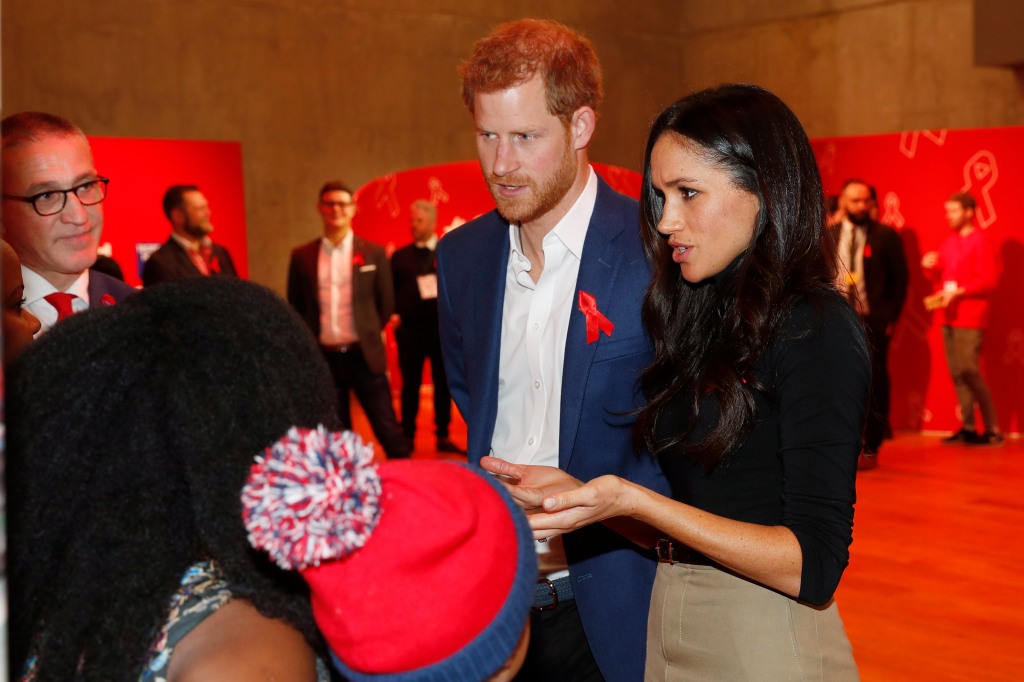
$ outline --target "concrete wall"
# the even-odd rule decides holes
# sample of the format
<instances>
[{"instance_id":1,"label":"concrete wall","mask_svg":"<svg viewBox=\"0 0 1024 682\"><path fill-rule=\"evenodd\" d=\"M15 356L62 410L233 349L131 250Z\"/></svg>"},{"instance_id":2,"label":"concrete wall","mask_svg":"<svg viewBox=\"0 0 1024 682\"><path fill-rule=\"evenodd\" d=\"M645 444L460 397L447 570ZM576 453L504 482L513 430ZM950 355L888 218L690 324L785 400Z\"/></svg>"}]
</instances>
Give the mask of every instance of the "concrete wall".
<instances>
[{"instance_id":1,"label":"concrete wall","mask_svg":"<svg viewBox=\"0 0 1024 682\"><path fill-rule=\"evenodd\" d=\"M811 136L851 135L905 130L1024 125L1024 88L1012 69L974 66L974 9L972 0L778 0L770 3L753 0L691 0L680 3L679 30L685 47L682 81L687 87L698 88L724 81L752 81L774 90L797 112ZM1018 26L1017 35L1024 34L1024 26Z\"/></svg>"},{"instance_id":2,"label":"concrete wall","mask_svg":"<svg viewBox=\"0 0 1024 682\"><path fill-rule=\"evenodd\" d=\"M665 105L692 89L725 81L754 81L777 91L794 108L814 137L909 129L1024 124L1024 98L1013 70L973 67L972 0L646 0L632 4L615 0L393 0L389 3L350 0L2 0L2 111L37 109L62 113L94 135L240 140L243 146L251 278L282 291L289 248L318 234L314 192L325 179L340 178L356 186L391 170L474 157L471 124L459 97L455 67L474 41L497 22L524 16L551 17L576 26L594 41L605 70L607 96L592 153L597 160L638 169L649 120Z\"/></svg>"}]
</instances>

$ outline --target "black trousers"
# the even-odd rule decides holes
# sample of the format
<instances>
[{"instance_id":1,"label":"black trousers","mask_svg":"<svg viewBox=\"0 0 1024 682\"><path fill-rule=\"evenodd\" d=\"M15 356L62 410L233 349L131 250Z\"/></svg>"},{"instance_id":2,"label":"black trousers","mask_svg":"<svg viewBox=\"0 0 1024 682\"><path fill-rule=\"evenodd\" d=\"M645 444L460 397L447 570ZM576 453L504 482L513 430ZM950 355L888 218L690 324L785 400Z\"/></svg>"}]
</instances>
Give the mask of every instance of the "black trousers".
<instances>
[{"instance_id":1,"label":"black trousers","mask_svg":"<svg viewBox=\"0 0 1024 682\"><path fill-rule=\"evenodd\" d=\"M414 438L420 403L420 393L424 364L429 358L434 390L433 399L436 434L438 438L448 438L451 417L451 401L441 349L439 331L436 326L424 326L410 325L403 322L395 331L400 371L402 375L401 404L401 424L404 436L408 438Z\"/></svg>"},{"instance_id":2,"label":"black trousers","mask_svg":"<svg viewBox=\"0 0 1024 682\"><path fill-rule=\"evenodd\" d=\"M604 682L584 633L575 600L560 602L555 609L541 611L531 610L531 630L529 647L523 667L513 682Z\"/></svg>"},{"instance_id":3,"label":"black trousers","mask_svg":"<svg viewBox=\"0 0 1024 682\"><path fill-rule=\"evenodd\" d=\"M864 447L867 452L877 453L890 429L889 423L890 411L890 381L888 367L888 359L890 338L887 333L887 325L883 322L868 317L864 321L872 358L872 378L869 396L864 433Z\"/></svg>"},{"instance_id":4,"label":"black trousers","mask_svg":"<svg viewBox=\"0 0 1024 682\"><path fill-rule=\"evenodd\" d=\"M411 453L398 425L393 406L390 386L385 373L376 373L370 370L361 351L357 347L344 352L323 350L323 354L331 371L338 397L340 418L344 429L352 429L349 392L353 390L369 421L374 434L389 459L410 457Z\"/></svg>"}]
</instances>

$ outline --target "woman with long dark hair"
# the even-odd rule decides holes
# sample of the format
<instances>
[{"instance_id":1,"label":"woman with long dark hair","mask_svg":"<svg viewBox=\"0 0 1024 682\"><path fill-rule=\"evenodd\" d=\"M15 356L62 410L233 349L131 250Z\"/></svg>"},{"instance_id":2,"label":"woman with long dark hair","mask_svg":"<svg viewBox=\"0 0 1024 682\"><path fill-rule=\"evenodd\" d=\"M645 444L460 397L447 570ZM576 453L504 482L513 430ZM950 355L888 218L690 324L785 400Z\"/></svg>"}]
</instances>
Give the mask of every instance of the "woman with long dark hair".
<instances>
[{"instance_id":1,"label":"woman with long dark hair","mask_svg":"<svg viewBox=\"0 0 1024 682\"><path fill-rule=\"evenodd\" d=\"M848 559L852 531L855 476L870 368L864 332L852 308L834 288L835 247L827 242L823 191L810 144L797 118L778 97L754 85L728 85L692 94L666 109L654 122L647 145L641 201L643 240L654 270L643 315L657 353L641 381L648 401L637 417L636 443L656 454L672 486L671 499L615 476L603 476L584 484L555 469L516 466L490 457L483 462L486 469L518 480L512 490L523 506L534 508L530 523L540 539L601 521L657 551L660 561L649 612L647 679L857 679L856 665L832 597Z\"/></svg>"},{"instance_id":2,"label":"woman with long dark hair","mask_svg":"<svg viewBox=\"0 0 1024 682\"><path fill-rule=\"evenodd\" d=\"M292 426L336 426L336 405L329 373L310 334L282 299L264 288L241 281L194 279L148 289L115 306L88 311L64 320L26 350L12 365L7 388L9 437L8 454L11 679L107 681L119 680L326 680L327 672L313 656L318 641L305 586L298 576L284 572L248 545L239 496L254 458Z\"/></svg>"}]
</instances>

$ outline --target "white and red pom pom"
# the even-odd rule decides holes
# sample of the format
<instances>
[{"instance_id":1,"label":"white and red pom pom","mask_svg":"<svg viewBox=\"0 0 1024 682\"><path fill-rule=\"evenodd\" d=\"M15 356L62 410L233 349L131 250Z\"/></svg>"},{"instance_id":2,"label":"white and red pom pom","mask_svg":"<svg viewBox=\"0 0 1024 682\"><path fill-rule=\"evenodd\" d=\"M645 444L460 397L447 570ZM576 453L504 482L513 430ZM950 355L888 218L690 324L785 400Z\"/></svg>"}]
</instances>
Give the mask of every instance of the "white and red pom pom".
<instances>
[{"instance_id":1,"label":"white and red pom pom","mask_svg":"<svg viewBox=\"0 0 1024 682\"><path fill-rule=\"evenodd\" d=\"M373 448L351 431L330 432L321 425L315 430L291 428L286 435L256 458L242 492L243 517L251 545L268 552L275 563L286 569L301 569L346 556L363 546L373 531L380 513L381 483L374 460Z\"/></svg>"}]
</instances>

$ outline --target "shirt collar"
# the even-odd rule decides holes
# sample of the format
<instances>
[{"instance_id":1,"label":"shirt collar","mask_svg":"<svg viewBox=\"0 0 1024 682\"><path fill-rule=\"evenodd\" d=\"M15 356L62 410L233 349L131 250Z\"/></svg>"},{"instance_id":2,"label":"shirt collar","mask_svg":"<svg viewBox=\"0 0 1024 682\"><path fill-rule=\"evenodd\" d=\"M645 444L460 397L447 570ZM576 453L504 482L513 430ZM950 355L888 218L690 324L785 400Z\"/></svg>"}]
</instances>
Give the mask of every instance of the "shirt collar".
<instances>
[{"instance_id":1,"label":"shirt collar","mask_svg":"<svg viewBox=\"0 0 1024 682\"><path fill-rule=\"evenodd\" d=\"M414 246L421 248L427 248L432 251L436 249L436 247L438 240L436 234L425 241L421 242L414 242Z\"/></svg>"},{"instance_id":2,"label":"shirt collar","mask_svg":"<svg viewBox=\"0 0 1024 682\"><path fill-rule=\"evenodd\" d=\"M848 218L844 217L842 221L843 225L843 229L849 234L853 234L857 231L866 232L870 223L863 225L858 225L849 220Z\"/></svg>"},{"instance_id":3,"label":"shirt collar","mask_svg":"<svg viewBox=\"0 0 1024 682\"><path fill-rule=\"evenodd\" d=\"M588 227L595 207L598 183L596 174L588 164L588 180L580 195L566 214L555 226L550 233L557 237L577 259L581 259L584 244Z\"/></svg>"},{"instance_id":4,"label":"shirt collar","mask_svg":"<svg viewBox=\"0 0 1024 682\"><path fill-rule=\"evenodd\" d=\"M24 293L26 305L30 304L43 298L47 295L59 291L52 284L41 275L22 265L22 276L25 288ZM89 271L85 269L66 291L88 302L89 298L88 292L89 282Z\"/></svg>"},{"instance_id":5,"label":"shirt collar","mask_svg":"<svg viewBox=\"0 0 1024 682\"><path fill-rule=\"evenodd\" d=\"M587 231L595 206L598 186L597 175L588 164L588 180L580 195L566 214L545 237L546 240L551 236L560 240L577 259L581 258ZM523 252L519 238L519 226L511 223L509 227L510 247L510 259L518 280L520 273L528 273L531 264Z\"/></svg>"},{"instance_id":6,"label":"shirt collar","mask_svg":"<svg viewBox=\"0 0 1024 682\"><path fill-rule=\"evenodd\" d=\"M212 244L212 240L208 237L204 237L197 243L186 238L177 233L172 231L171 238L188 251L198 252L201 245L208 245Z\"/></svg>"},{"instance_id":7,"label":"shirt collar","mask_svg":"<svg viewBox=\"0 0 1024 682\"><path fill-rule=\"evenodd\" d=\"M346 248L351 248L353 241L353 233L350 229L336 246L331 240L324 235L321 239L321 247L327 251L332 251L336 249L344 250Z\"/></svg>"}]
</instances>

